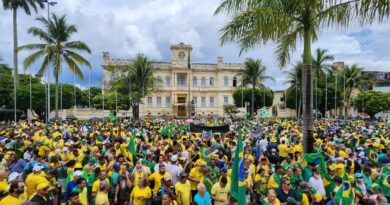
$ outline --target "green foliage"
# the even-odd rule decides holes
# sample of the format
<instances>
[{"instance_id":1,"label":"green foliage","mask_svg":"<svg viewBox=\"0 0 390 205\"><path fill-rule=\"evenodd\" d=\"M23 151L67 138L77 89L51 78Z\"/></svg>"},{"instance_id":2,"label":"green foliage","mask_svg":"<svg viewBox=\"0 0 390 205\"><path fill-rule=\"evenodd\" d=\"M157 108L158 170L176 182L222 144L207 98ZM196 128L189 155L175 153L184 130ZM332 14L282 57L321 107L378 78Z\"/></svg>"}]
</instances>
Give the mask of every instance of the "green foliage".
<instances>
[{"instance_id":1,"label":"green foliage","mask_svg":"<svg viewBox=\"0 0 390 205\"><path fill-rule=\"evenodd\" d=\"M235 106L237 105L231 104L227 105L223 105L223 109L225 114L229 116L233 116L238 113L239 113L238 108Z\"/></svg>"},{"instance_id":2,"label":"green foliage","mask_svg":"<svg viewBox=\"0 0 390 205\"><path fill-rule=\"evenodd\" d=\"M363 112L363 105L364 107L364 112L371 116L372 118L376 114L382 111L386 111L390 110L390 94L389 92L387 93L375 91L370 91L359 94L356 98L355 96L354 102L355 106L359 112ZM364 100L364 102L361 101Z\"/></svg>"},{"instance_id":3,"label":"green foliage","mask_svg":"<svg viewBox=\"0 0 390 205\"><path fill-rule=\"evenodd\" d=\"M255 98L254 102L254 106L255 108L259 108L263 107L263 102L264 98L265 97L265 106L270 107L268 106L272 106L273 98L273 94L272 90L268 89L265 89L265 93L263 88L256 88L254 94ZM234 104L238 107L244 107L244 105L241 105L242 100L241 99L241 90L242 89L238 88L233 93ZM243 102L251 102L252 96L252 89L250 88L244 88L242 94L243 92ZM264 96L264 92L265 94L265 96Z\"/></svg>"},{"instance_id":4,"label":"green foliage","mask_svg":"<svg viewBox=\"0 0 390 205\"><path fill-rule=\"evenodd\" d=\"M104 105L105 109L114 110L116 109L116 100L117 98L118 107L118 111L119 109L123 110L127 110L129 109L130 101L129 97L130 96L121 94L118 92L116 96L115 92L109 92L104 94ZM93 101L93 107L98 109L102 109L103 107L103 95L101 94L94 96Z\"/></svg>"}]
</instances>

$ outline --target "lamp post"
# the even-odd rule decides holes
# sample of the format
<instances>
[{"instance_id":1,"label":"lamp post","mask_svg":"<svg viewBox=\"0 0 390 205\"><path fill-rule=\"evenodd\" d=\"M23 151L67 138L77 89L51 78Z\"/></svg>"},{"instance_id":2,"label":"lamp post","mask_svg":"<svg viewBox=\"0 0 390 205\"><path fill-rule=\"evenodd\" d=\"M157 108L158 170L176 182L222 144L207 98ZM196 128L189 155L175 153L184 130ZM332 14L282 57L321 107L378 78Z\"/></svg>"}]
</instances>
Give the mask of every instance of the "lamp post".
<instances>
[{"instance_id":1,"label":"lamp post","mask_svg":"<svg viewBox=\"0 0 390 205\"><path fill-rule=\"evenodd\" d=\"M51 112L50 105L50 53L49 55L49 59L47 77L48 77L47 88L47 117L46 122L48 123L50 119L50 110ZM50 21L50 6L54 6L58 3L54 1L45 0L41 0L41 2L47 3L47 20Z\"/></svg>"}]
</instances>

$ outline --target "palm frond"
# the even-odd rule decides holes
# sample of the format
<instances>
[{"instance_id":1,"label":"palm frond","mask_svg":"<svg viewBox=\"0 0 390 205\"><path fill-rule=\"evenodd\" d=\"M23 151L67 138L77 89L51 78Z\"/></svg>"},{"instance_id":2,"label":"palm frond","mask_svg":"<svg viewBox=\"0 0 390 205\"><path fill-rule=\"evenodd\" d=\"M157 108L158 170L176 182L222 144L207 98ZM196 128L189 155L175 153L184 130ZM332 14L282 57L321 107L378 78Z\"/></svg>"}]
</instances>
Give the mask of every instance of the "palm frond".
<instances>
[{"instance_id":1,"label":"palm frond","mask_svg":"<svg viewBox=\"0 0 390 205\"><path fill-rule=\"evenodd\" d=\"M76 62L71 58L67 57L69 56L64 55L63 57L64 57L65 62L68 66L69 69L81 79L83 79L83 74L80 69Z\"/></svg>"},{"instance_id":2,"label":"palm frond","mask_svg":"<svg viewBox=\"0 0 390 205\"><path fill-rule=\"evenodd\" d=\"M46 54L45 50L38 50L38 51L30 55L24 60L23 64L25 69L27 69L28 68L40 58Z\"/></svg>"},{"instance_id":3,"label":"palm frond","mask_svg":"<svg viewBox=\"0 0 390 205\"><path fill-rule=\"evenodd\" d=\"M64 45L65 50L66 49L72 49L76 50L85 51L89 53L91 53L91 50L84 42L80 41L74 41L66 43Z\"/></svg>"},{"instance_id":4,"label":"palm frond","mask_svg":"<svg viewBox=\"0 0 390 205\"><path fill-rule=\"evenodd\" d=\"M74 61L80 64L86 65L89 68L91 68L91 66L90 62L80 55L70 50L65 50L66 55L73 59Z\"/></svg>"},{"instance_id":5,"label":"palm frond","mask_svg":"<svg viewBox=\"0 0 390 205\"><path fill-rule=\"evenodd\" d=\"M36 43L32 44L29 44L18 47L17 50L19 52L23 50L28 50L26 51L35 50L42 50L46 48L46 44Z\"/></svg>"},{"instance_id":6,"label":"palm frond","mask_svg":"<svg viewBox=\"0 0 390 205\"><path fill-rule=\"evenodd\" d=\"M296 41L298 37L302 36L303 28L304 27L301 27L296 29L292 32L283 36L278 42L277 48L275 52L276 57L279 63L280 68L281 67L283 67L289 62L290 56L290 52L293 52L296 48Z\"/></svg>"}]
</instances>

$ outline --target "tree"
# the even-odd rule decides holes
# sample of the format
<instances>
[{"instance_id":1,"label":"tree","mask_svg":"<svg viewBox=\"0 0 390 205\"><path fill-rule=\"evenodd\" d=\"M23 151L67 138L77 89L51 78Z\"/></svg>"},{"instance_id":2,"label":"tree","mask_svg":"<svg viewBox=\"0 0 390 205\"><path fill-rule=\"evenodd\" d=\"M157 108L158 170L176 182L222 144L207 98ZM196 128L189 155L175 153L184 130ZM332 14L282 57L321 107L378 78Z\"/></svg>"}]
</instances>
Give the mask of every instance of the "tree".
<instances>
[{"instance_id":1,"label":"tree","mask_svg":"<svg viewBox=\"0 0 390 205\"><path fill-rule=\"evenodd\" d=\"M257 86L263 86L264 88L264 84L263 84L265 80L274 80L272 77L265 75L266 69L267 69L262 63L260 59L255 60L253 59L248 59L245 63L245 67L243 70L239 70L238 72L238 76L242 77L242 82L244 86L248 85L249 83L252 87L251 106L251 113L253 116L255 105L255 95L254 97L255 90Z\"/></svg>"},{"instance_id":2,"label":"tree","mask_svg":"<svg viewBox=\"0 0 390 205\"><path fill-rule=\"evenodd\" d=\"M116 102L118 105L118 109L127 110L129 109L130 102L129 101L129 97L125 95L119 93L115 94L115 92L109 92L104 94L106 95L104 96L105 100L105 109L114 110L116 110ZM93 97L93 104L94 108L101 109L103 108L102 101L103 103L103 98L102 94L100 94Z\"/></svg>"},{"instance_id":3,"label":"tree","mask_svg":"<svg viewBox=\"0 0 390 205\"><path fill-rule=\"evenodd\" d=\"M259 108L263 106L263 99L265 99L265 106L272 106L273 100L273 93L270 89L262 87L263 88L259 88L255 89L254 94L254 99L255 99L254 103L254 107L258 109ZM245 102L250 102L252 99L252 89L250 88L244 88L241 92L241 89L236 89L233 93L234 104L238 107L243 107L245 106L241 104L242 100L245 104Z\"/></svg>"},{"instance_id":4,"label":"tree","mask_svg":"<svg viewBox=\"0 0 390 205\"><path fill-rule=\"evenodd\" d=\"M363 74L363 69L354 64L355 65L345 67L343 71L343 75L345 76L345 91L346 95L345 104L345 112L346 114L348 109L349 111L350 103L352 100L352 95L354 91L360 91L361 93L363 85L370 85L374 83L369 79L369 76Z\"/></svg>"},{"instance_id":5,"label":"tree","mask_svg":"<svg viewBox=\"0 0 390 205\"><path fill-rule=\"evenodd\" d=\"M360 93L354 100L355 102L355 106L359 112L363 112L366 113L372 117L376 114L382 111L385 111L390 110L390 93L387 93L375 91L369 91L364 93Z\"/></svg>"},{"instance_id":6,"label":"tree","mask_svg":"<svg viewBox=\"0 0 390 205\"><path fill-rule=\"evenodd\" d=\"M41 75L52 66L54 67L53 72L55 80L55 117L58 117L58 108L59 88L58 84L59 78L64 62L70 71L77 75L81 79L83 78L83 74L79 66L84 65L91 69L90 64L84 57L77 53L78 51L91 53L90 49L84 42L78 41L71 41L71 36L77 32L77 28L73 25L68 25L65 16L58 17L54 13L50 19L42 17L35 19L43 25L43 28L32 27L28 29L28 33L44 41L44 43L39 43L29 44L19 47L18 50L36 51L24 60L24 67L27 68L43 57L43 61L37 75Z\"/></svg>"},{"instance_id":7,"label":"tree","mask_svg":"<svg viewBox=\"0 0 390 205\"><path fill-rule=\"evenodd\" d=\"M276 41L277 47L275 53L281 67L284 67L289 60L290 53L295 50L297 38L303 40L303 70L302 89L303 93L302 97L303 101L303 131L304 137L303 142L304 152L314 152L313 142L313 119L312 112L313 108L312 69L312 63L311 46L312 42L317 40L319 31L322 27L329 27L338 26L345 27L349 26L350 22L356 20L362 24L371 24L376 20L380 21L387 20L390 13L388 0L352 0L350 1L338 0L246 0L223 0L219 7L216 9L215 14L225 13L233 17L222 29L221 45L223 45L229 42L238 42L241 48L241 52L249 50L261 44L265 44L270 41Z\"/></svg>"},{"instance_id":8,"label":"tree","mask_svg":"<svg viewBox=\"0 0 390 205\"><path fill-rule=\"evenodd\" d=\"M236 114L239 113L238 108L237 109L236 105L232 104L228 104L230 105L223 105L223 109L225 114L232 117Z\"/></svg>"},{"instance_id":9,"label":"tree","mask_svg":"<svg viewBox=\"0 0 390 205\"><path fill-rule=\"evenodd\" d=\"M10 68L5 64L0 64L0 108L3 107L9 108L12 107L13 97L10 93L12 93L13 88L12 85L12 72Z\"/></svg>"},{"instance_id":10,"label":"tree","mask_svg":"<svg viewBox=\"0 0 390 205\"><path fill-rule=\"evenodd\" d=\"M44 4L43 1L37 0L3 0L3 5L4 9L12 11L13 15L13 51L14 57L13 61L14 65L14 83L16 87L18 83L18 59L17 52L18 44L17 23L17 10L19 9L23 9L27 15L31 15L31 11L30 6L37 14L39 6L42 10L44 8Z\"/></svg>"},{"instance_id":11,"label":"tree","mask_svg":"<svg viewBox=\"0 0 390 205\"><path fill-rule=\"evenodd\" d=\"M130 104L132 105L133 111L138 109L138 104L143 102L140 100L147 95L153 90L154 84L157 80L157 78L153 76L157 68L153 67L146 57L140 54L138 54L135 60L131 64L121 67L127 75L118 76L117 80L113 83L111 91L116 91L123 95L127 95L131 100ZM110 66L106 66L105 69L111 72L117 72L118 67ZM138 112L133 112L133 117L138 120Z\"/></svg>"},{"instance_id":12,"label":"tree","mask_svg":"<svg viewBox=\"0 0 390 205\"><path fill-rule=\"evenodd\" d=\"M297 117L297 119L300 115L302 106L302 89L301 91L302 85L302 79L303 65L301 61L300 61L295 64L291 70L287 71L286 70L287 77L287 81L286 83L290 84L290 86L287 91L287 102L286 107L289 108L296 109Z\"/></svg>"}]
</instances>

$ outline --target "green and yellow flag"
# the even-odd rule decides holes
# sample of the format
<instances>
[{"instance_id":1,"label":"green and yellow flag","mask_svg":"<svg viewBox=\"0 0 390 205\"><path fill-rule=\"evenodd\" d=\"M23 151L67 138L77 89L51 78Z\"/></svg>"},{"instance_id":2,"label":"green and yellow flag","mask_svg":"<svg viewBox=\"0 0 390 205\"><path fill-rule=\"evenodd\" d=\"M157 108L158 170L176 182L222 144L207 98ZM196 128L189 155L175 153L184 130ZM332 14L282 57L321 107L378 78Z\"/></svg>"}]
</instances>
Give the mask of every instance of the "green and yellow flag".
<instances>
[{"instance_id":1,"label":"green and yellow flag","mask_svg":"<svg viewBox=\"0 0 390 205\"><path fill-rule=\"evenodd\" d=\"M235 158L234 158L232 171L231 178L232 185L231 186L230 192L232 197L236 200L237 200L238 205L245 205L246 203L246 197L245 178L244 173L245 171L243 153L243 144L242 142L241 127L238 131L238 139L237 146L235 152Z\"/></svg>"},{"instance_id":2,"label":"green and yellow flag","mask_svg":"<svg viewBox=\"0 0 390 205\"><path fill-rule=\"evenodd\" d=\"M132 156L132 160L135 165L137 159L136 150L135 141L136 135L135 137L135 133L134 130L130 139L128 147L129 147L129 154L130 152Z\"/></svg>"},{"instance_id":3,"label":"green and yellow flag","mask_svg":"<svg viewBox=\"0 0 390 205\"><path fill-rule=\"evenodd\" d=\"M335 201L339 202L340 205L352 205L353 203L353 188L347 175L345 170L342 185L336 194L334 198Z\"/></svg>"}]
</instances>

